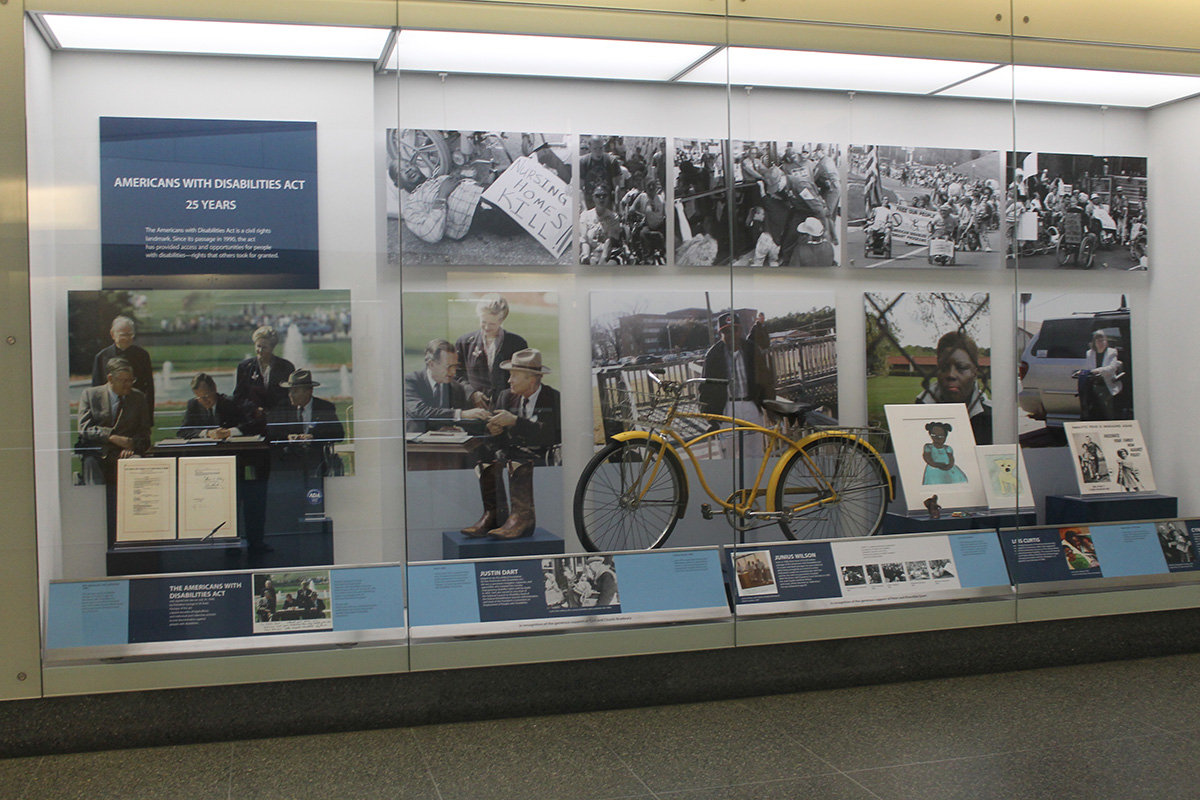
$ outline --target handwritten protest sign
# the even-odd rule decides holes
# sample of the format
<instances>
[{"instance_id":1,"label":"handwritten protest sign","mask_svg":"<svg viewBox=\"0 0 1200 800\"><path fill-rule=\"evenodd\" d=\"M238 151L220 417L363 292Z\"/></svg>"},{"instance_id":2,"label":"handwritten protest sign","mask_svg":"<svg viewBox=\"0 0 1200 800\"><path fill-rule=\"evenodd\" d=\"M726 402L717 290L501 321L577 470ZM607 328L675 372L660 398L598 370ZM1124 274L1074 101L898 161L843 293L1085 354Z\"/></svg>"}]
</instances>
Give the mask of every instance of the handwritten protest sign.
<instances>
[{"instance_id":1,"label":"handwritten protest sign","mask_svg":"<svg viewBox=\"0 0 1200 800\"><path fill-rule=\"evenodd\" d=\"M572 232L572 213L569 186L554 173L542 166L534 157L522 156L514 161L485 191L482 198L506 213L526 230L556 258L561 256L570 244Z\"/></svg>"},{"instance_id":2,"label":"handwritten protest sign","mask_svg":"<svg viewBox=\"0 0 1200 800\"><path fill-rule=\"evenodd\" d=\"M907 206L898 205L891 216L893 227L893 239L909 244L922 245L928 244L930 235L929 224L937 218L938 214L931 210Z\"/></svg>"}]
</instances>

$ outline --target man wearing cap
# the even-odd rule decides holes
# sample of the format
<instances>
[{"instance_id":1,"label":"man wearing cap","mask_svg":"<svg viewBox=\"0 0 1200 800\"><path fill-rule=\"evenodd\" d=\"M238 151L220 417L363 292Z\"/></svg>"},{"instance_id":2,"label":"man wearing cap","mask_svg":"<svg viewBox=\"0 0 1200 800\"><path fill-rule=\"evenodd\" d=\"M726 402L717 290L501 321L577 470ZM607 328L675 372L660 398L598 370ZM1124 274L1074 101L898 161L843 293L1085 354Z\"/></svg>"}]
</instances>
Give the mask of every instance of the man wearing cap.
<instances>
[{"instance_id":1,"label":"man wearing cap","mask_svg":"<svg viewBox=\"0 0 1200 800\"><path fill-rule=\"evenodd\" d=\"M776 397L765 354L743 335L741 326L733 312L722 313L718 321L721 337L708 351L705 356L702 377L710 380L701 385L699 396L701 413L729 416L757 424L763 424L762 401ZM763 452L762 436L744 437L743 454L747 457L761 456ZM732 443L722 437L723 456L727 458L733 455Z\"/></svg>"},{"instance_id":2,"label":"man wearing cap","mask_svg":"<svg viewBox=\"0 0 1200 800\"><path fill-rule=\"evenodd\" d=\"M496 438L487 455L477 468L484 510L481 520L462 531L466 536L478 538L489 535L496 538L509 539L532 534L536 525L533 495L533 467L549 465L551 453L562 442L560 392L542 382L551 369L542 365L542 352L528 347L516 353L500 367L509 372L509 389L504 390L497 399L494 412L487 422L487 431ZM505 465L509 474L510 511L503 525L497 525L501 510L497 484Z\"/></svg>"}]
</instances>

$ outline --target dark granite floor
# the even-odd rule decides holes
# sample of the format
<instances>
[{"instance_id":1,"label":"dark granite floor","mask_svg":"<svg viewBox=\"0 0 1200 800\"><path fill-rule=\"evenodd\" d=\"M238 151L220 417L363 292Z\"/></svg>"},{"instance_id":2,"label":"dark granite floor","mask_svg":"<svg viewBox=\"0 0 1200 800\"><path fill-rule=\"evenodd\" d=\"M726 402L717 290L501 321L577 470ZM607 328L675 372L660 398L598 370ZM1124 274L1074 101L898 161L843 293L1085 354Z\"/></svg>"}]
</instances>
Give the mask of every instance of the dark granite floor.
<instances>
[{"instance_id":1,"label":"dark granite floor","mask_svg":"<svg viewBox=\"0 0 1200 800\"><path fill-rule=\"evenodd\" d=\"M43 798L189 798L407 798L437 800L656 798L686 800L911 798L915 800L1163 798L1196 798L1200 738L1200 654L1156 658L683 705L382 730L0 760L0 800Z\"/></svg>"}]
</instances>

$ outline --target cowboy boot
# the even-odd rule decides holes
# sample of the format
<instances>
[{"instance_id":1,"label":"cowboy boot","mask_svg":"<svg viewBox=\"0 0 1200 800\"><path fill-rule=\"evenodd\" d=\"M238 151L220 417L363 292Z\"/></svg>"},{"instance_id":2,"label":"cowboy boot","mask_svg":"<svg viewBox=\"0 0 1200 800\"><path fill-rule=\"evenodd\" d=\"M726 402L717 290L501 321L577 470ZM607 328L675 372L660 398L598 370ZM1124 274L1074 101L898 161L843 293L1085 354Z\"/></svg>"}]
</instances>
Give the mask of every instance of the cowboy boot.
<instances>
[{"instance_id":1,"label":"cowboy boot","mask_svg":"<svg viewBox=\"0 0 1200 800\"><path fill-rule=\"evenodd\" d=\"M472 525L461 530L461 533L470 538L481 538L488 535L489 530L497 526L505 516L507 503L500 471L497 464L480 464L476 468L484 510L481 518Z\"/></svg>"},{"instance_id":2,"label":"cowboy boot","mask_svg":"<svg viewBox=\"0 0 1200 800\"><path fill-rule=\"evenodd\" d=\"M502 539L513 539L529 535L534 532L536 524L533 496L533 463L511 463L509 470L510 493L512 497L511 510L507 519L503 525L488 532L490 536Z\"/></svg>"}]
</instances>

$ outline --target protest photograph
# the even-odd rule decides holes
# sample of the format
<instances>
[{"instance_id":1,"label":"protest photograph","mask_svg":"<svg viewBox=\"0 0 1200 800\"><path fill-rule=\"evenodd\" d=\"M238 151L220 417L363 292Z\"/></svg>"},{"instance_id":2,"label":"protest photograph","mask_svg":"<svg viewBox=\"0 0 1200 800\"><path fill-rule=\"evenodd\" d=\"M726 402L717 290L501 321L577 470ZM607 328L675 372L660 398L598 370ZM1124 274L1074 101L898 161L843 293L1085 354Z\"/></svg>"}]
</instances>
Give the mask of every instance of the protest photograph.
<instances>
[{"instance_id":1,"label":"protest photograph","mask_svg":"<svg viewBox=\"0 0 1200 800\"><path fill-rule=\"evenodd\" d=\"M674 143L673 178L675 263L680 266L708 266L728 263L730 250L728 216L729 212L726 185L727 175L726 140L719 139L675 138Z\"/></svg>"},{"instance_id":2,"label":"protest photograph","mask_svg":"<svg viewBox=\"0 0 1200 800\"><path fill-rule=\"evenodd\" d=\"M573 225L576 215L570 189L574 159L567 135L546 133L409 129L386 130L388 259L391 264L442 266L475 265L539 265L571 263Z\"/></svg>"},{"instance_id":3,"label":"protest photograph","mask_svg":"<svg viewBox=\"0 0 1200 800\"><path fill-rule=\"evenodd\" d=\"M965 406L976 443L985 445L993 443L990 360L990 306L988 293L925 292L892 294L865 293L868 421L873 426L887 427L884 406L910 404L960 404Z\"/></svg>"},{"instance_id":4,"label":"protest photograph","mask_svg":"<svg viewBox=\"0 0 1200 800\"><path fill-rule=\"evenodd\" d=\"M586 134L580 137L578 197L580 251L578 263L590 265L635 265L656 266L666 264L666 140L662 137L647 137Z\"/></svg>"},{"instance_id":5,"label":"protest photograph","mask_svg":"<svg viewBox=\"0 0 1200 800\"><path fill-rule=\"evenodd\" d=\"M1062 447L1068 445L1063 426L1068 422L1135 419L1131 312L1124 294L1093 294L1052 292L1021 293L1018 297L1017 326L1020 359L1018 365L1018 441L1022 447Z\"/></svg>"},{"instance_id":6,"label":"protest photograph","mask_svg":"<svg viewBox=\"0 0 1200 800\"><path fill-rule=\"evenodd\" d=\"M1008 266L1023 269L1101 269L1127 271L1148 270L1147 159L1142 157L1087 155L1018 151L1007 155L1008 202L1004 214Z\"/></svg>"},{"instance_id":7,"label":"protest photograph","mask_svg":"<svg viewBox=\"0 0 1200 800\"><path fill-rule=\"evenodd\" d=\"M839 231L841 208L841 149L835 143L779 141L735 141L731 144L734 193L732 263L737 266L770 267L830 267L839 264Z\"/></svg>"},{"instance_id":8,"label":"protest photograph","mask_svg":"<svg viewBox=\"0 0 1200 800\"><path fill-rule=\"evenodd\" d=\"M846 253L849 265L866 268L927 267L999 268L1004 245L1000 223L1002 200L1000 154L994 150L868 145L849 145L848 154Z\"/></svg>"},{"instance_id":9,"label":"protest photograph","mask_svg":"<svg viewBox=\"0 0 1200 800\"><path fill-rule=\"evenodd\" d=\"M715 379L710 385L691 384L678 410L685 413L733 414L739 418L763 424L762 401L778 399L814 405L812 420L834 420L838 414L836 320L833 292L738 293L735 307L730 308L728 293L695 291L664 292L591 292L592 362L594 401L594 442L599 449L612 435L653 425L655 387L647 371L662 368L664 378L681 382L705 377ZM692 451L700 458L725 458L728 444L721 435L698 444ZM708 431L708 420L679 417L672 424L685 438Z\"/></svg>"}]
</instances>

